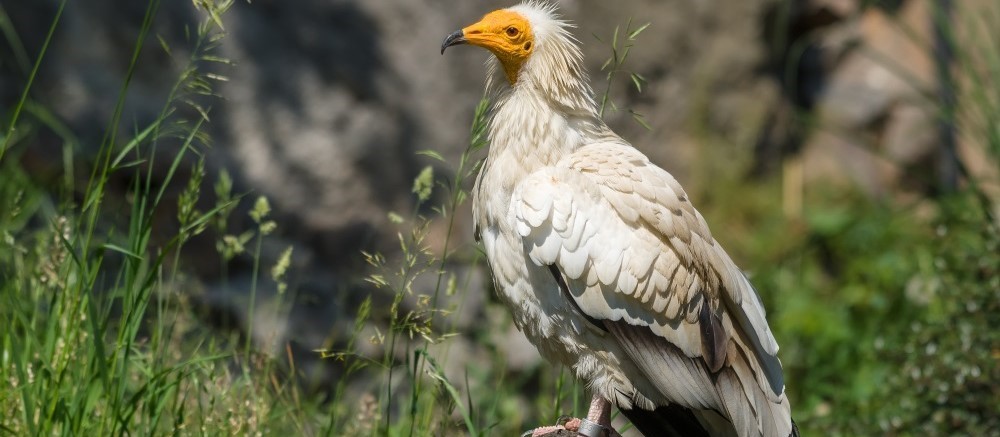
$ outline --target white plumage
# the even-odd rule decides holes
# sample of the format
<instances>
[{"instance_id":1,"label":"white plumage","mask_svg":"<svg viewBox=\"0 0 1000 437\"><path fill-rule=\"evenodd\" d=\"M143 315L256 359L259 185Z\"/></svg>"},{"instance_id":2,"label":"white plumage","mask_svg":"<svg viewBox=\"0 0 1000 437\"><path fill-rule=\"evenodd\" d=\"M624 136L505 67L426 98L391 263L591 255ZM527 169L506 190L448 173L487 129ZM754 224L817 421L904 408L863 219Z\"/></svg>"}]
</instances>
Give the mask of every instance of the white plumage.
<instances>
[{"instance_id":1,"label":"white plumage","mask_svg":"<svg viewBox=\"0 0 1000 437\"><path fill-rule=\"evenodd\" d=\"M486 15L483 20L449 36L442 48L463 42L491 49L510 83L499 92L489 126L490 151L473 190L473 216L501 299L510 307L515 323L547 359L567 365L594 391L596 406L612 403L624 411L647 435L701 433L747 436L789 436L793 431L775 340L766 322L763 307L751 285L712 236L707 225L676 180L610 130L600 118L582 65L580 49L550 5L529 3Z\"/></svg>"}]
</instances>

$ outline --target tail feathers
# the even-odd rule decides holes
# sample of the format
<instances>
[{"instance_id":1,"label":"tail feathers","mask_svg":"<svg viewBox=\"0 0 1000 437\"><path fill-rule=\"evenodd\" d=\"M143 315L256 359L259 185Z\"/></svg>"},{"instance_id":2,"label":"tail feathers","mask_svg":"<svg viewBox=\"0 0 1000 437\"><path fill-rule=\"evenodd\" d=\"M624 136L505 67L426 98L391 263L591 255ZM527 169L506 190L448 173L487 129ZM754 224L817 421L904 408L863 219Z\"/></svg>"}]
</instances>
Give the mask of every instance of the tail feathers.
<instances>
[{"instance_id":1,"label":"tail feathers","mask_svg":"<svg viewBox=\"0 0 1000 437\"><path fill-rule=\"evenodd\" d=\"M794 433L787 398L783 392L773 393L768 385L762 385L756 376L762 373L759 361L748 355L747 350L739 339L734 339L727 355L728 366L720 371L716 376L716 389L722 402L722 408L741 437L761 436L788 436Z\"/></svg>"},{"instance_id":2,"label":"tail feathers","mask_svg":"<svg viewBox=\"0 0 1000 437\"><path fill-rule=\"evenodd\" d=\"M688 357L673 344L649 330L622 322L605 321L604 325L619 342L643 374L671 404L651 411L636 409L622 411L645 436L673 435L697 435L755 437L787 437L797 434L790 417L791 413L783 385L771 380L770 373L780 374L780 362L772 355L760 360L746 344L745 335L730 336L724 365L713 373L702 357Z\"/></svg>"}]
</instances>

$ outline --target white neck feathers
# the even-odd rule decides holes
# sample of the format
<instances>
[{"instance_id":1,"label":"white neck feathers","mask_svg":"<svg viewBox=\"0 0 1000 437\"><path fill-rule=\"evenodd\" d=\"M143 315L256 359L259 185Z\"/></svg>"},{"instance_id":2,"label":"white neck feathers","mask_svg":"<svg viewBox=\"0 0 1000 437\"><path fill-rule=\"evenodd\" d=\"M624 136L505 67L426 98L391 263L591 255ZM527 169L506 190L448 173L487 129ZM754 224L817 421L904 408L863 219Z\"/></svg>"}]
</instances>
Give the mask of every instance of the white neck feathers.
<instances>
[{"instance_id":1,"label":"white neck feathers","mask_svg":"<svg viewBox=\"0 0 1000 437\"><path fill-rule=\"evenodd\" d=\"M530 22L535 38L535 49L522 68L515 83L499 90L489 128L491 158L503 153L511 153L524 160L526 168L551 165L580 146L613 135L597 114L597 108L583 63L583 57L577 41L569 32L570 24L559 20L551 6L537 3L526 3L510 9L525 16ZM491 59L491 73L496 70L496 59ZM489 86L506 81L491 81Z\"/></svg>"}]
</instances>

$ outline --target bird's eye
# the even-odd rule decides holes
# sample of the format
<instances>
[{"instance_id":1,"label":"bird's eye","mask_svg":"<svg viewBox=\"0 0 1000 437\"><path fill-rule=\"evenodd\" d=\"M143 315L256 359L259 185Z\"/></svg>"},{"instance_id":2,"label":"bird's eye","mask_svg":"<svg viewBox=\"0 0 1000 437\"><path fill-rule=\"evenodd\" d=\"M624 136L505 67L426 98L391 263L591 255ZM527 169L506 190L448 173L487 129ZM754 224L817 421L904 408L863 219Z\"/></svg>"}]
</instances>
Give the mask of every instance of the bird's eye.
<instances>
[{"instance_id":1,"label":"bird's eye","mask_svg":"<svg viewBox=\"0 0 1000 437\"><path fill-rule=\"evenodd\" d=\"M511 37L515 37L517 36L519 32L517 28L513 27L507 27L506 32L507 36Z\"/></svg>"}]
</instances>

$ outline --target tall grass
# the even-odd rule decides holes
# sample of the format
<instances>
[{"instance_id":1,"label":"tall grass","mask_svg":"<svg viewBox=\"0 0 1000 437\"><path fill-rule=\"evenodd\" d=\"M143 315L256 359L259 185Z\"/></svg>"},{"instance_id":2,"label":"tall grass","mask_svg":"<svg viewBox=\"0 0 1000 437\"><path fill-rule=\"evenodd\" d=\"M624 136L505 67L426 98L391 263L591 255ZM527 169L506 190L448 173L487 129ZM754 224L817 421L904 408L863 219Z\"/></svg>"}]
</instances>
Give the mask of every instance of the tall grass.
<instances>
[{"instance_id":1,"label":"tall grass","mask_svg":"<svg viewBox=\"0 0 1000 437\"><path fill-rule=\"evenodd\" d=\"M21 116L20 108L38 105L29 99L31 86L44 57L48 38L28 75L25 90L8 119L0 153L0 235L0 354L0 430L17 435L267 434L284 430L299 433L320 424L302 419L294 387L268 376L269 362L202 333L191 342L192 311L177 290L184 287L182 247L213 223L223 223L239 198L229 195L224 179L216 187L228 197L206 212L197 209L206 175L202 151L209 143L203 128L208 119L213 83L223 77L205 71L209 64L227 64L213 53L224 36L222 18L234 2L201 0L194 2L203 20L190 34L189 58L181 61L180 76L155 121L124 135L125 96L147 44L160 1L149 1L105 136L90 162L90 176L82 190L54 197L18 165L20 155L32 146L32 131L51 119ZM130 181L127 200L109 191L109 182L114 176ZM174 235L162 235L170 226L158 212L176 210ZM175 200L166 190L178 184L186 186ZM166 175L156 179L153 168L167 168ZM169 155L167 164L155 161ZM72 175L70 158L65 172ZM50 29L58 26L58 13ZM192 120L182 113L197 114Z\"/></svg>"}]
</instances>

